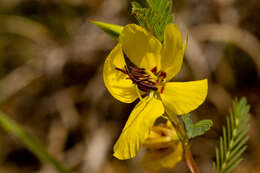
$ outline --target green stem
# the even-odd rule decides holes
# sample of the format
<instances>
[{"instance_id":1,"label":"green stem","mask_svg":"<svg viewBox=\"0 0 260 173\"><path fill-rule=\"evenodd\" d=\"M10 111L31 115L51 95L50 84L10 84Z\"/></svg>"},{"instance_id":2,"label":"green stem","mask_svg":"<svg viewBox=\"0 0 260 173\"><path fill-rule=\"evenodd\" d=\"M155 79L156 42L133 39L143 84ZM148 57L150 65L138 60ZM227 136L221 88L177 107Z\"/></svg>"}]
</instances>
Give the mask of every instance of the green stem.
<instances>
[{"instance_id":1,"label":"green stem","mask_svg":"<svg viewBox=\"0 0 260 173\"><path fill-rule=\"evenodd\" d=\"M168 115L169 120L170 120L175 127L177 133L180 140L183 144L183 146L184 146L188 145L189 141L189 140L186 133L181 124L177 116L178 115L176 115L172 113L173 114Z\"/></svg>"},{"instance_id":2,"label":"green stem","mask_svg":"<svg viewBox=\"0 0 260 173\"><path fill-rule=\"evenodd\" d=\"M43 146L33 137L29 135L26 131L6 115L4 113L0 112L0 127L1 125L3 129L10 133L12 133L16 135L28 148L33 154L38 157L38 159L45 163L49 163L51 165L56 168L56 170L60 173L70 173L70 172L61 162L57 160L45 150Z\"/></svg>"},{"instance_id":3,"label":"green stem","mask_svg":"<svg viewBox=\"0 0 260 173\"><path fill-rule=\"evenodd\" d=\"M186 132L183 127L180 121L177 116L177 115L172 113L171 115L168 115L169 120L170 120L175 127L177 133L179 138L182 143L184 150L184 155L186 163L191 173L200 173L199 169L194 159L193 158L192 154L190 150L190 142Z\"/></svg>"}]
</instances>

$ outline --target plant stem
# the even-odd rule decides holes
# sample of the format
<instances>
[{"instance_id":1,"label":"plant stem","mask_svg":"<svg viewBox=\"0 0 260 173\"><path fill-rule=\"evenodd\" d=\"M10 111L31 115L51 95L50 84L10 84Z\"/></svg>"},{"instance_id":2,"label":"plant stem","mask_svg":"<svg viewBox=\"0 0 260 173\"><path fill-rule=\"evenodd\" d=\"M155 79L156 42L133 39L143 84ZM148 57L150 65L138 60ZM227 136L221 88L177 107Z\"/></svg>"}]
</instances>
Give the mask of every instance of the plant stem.
<instances>
[{"instance_id":1,"label":"plant stem","mask_svg":"<svg viewBox=\"0 0 260 173\"><path fill-rule=\"evenodd\" d=\"M183 144L183 145L187 142L186 139L186 134L177 116L178 115L172 114L167 114L167 116L172 123L172 124L175 128L178 136L180 140Z\"/></svg>"},{"instance_id":2,"label":"plant stem","mask_svg":"<svg viewBox=\"0 0 260 173\"><path fill-rule=\"evenodd\" d=\"M180 121L177 116L178 115L171 113L173 114L168 115L169 120L170 120L175 127L176 130L179 138L182 143L184 150L184 155L186 163L191 173L200 173L199 169L194 159L193 158L192 154L190 150L190 142L186 132L183 127Z\"/></svg>"},{"instance_id":3,"label":"plant stem","mask_svg":"<svg viewBox=\"0 0 260 173\"><path fill-rule=\"evenodd\" d=\"M190 150L190 146L187 146L184 150L184 156L188 167L191 173L198 173L200 172L198 167L197 166L197 165L194 159L193 158L192 154Z\"/></svg>"},{"instance_id":4,"label":"plant stem","mask_svg":"<svg viewBox=\"0 0 260 173\"><path fill-rule=\"evenodd\" d=\"M44 147L32 136L25 131L21 126L11 119L7 115L0 111L0 127L1 127L6 131L16 135L26 146L29 150L36 155L38 159L45 163L47 163L51 165L55 168L56 168L57 172L62 173L71 173L67 167L61 162L55 158L55 157L48 153Z\"/></svg>"}]
</instances>

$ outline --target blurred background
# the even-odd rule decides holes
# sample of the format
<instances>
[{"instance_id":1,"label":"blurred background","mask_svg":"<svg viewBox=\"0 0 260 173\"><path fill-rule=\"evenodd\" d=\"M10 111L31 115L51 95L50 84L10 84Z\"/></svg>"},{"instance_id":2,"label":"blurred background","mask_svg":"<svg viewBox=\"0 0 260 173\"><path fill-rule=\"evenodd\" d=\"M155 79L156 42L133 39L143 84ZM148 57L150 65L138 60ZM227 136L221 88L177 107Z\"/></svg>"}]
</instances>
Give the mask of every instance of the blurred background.
<instances>
[{"instance_id":1,"label":"blurred background","mask_svg":"<svg viewBox=\"0 0 260 173\"><path fill-rule=\"evenodd\" d=\"M112 156L112 148L124 125L132 108L137 103L129 104L120 103L110 95L104 85L102 77L102 69L104 60L116 42L87 21L91 19L122 25L135 22L134 17L130 15L130 1L124 0L0 0L0 109L21 125L33 136L52 154L75 172L80 173L116 173L145 172L140 163L142 152L137 158L125 161L118 160ZM251 107L252 112L249 146L245 154L243 162L233 171L237 173L260 173L260 125L260 89L260 0L173 0L173 11L175 15L175 22L179 25L184 36L189 35L189 41L182 70L174 80L179 81L197 80L204 78L209 78L209 92L207 100L199 109L191 114L194 121L207 118L213 120L214 126L205 136L196 138L193 142L192 151L202 173L212 172L212 162L215 157L215 148L218 144L219 136L233 98L246 96ZM40 162L17 137L0 129L0 173L56 173L55 169ZM177 172L188 173L185 163L181 161L171 172Z\"/></svg>"}]
</instances>

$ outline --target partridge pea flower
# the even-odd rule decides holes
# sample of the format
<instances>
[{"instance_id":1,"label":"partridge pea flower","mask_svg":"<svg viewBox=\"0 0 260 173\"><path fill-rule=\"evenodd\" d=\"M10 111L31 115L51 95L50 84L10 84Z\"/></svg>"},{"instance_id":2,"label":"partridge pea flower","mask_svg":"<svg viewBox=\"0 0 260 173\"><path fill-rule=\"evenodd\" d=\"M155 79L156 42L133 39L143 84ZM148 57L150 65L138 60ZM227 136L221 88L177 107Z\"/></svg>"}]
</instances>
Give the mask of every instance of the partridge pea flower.
<instances>
[{"instance_id":1,"label":"partridge pea flower","mask_svg":"<svg viewBox=\"0 0 260 173\"><path fill-rule=\"evenodd\" d=\"M151 128L149 137L145 140L144 145L144 146L147 150L142 161L142 166L150 172L158 172L162 169L169 169L174 167L182 158L183 150L182 143L180 142L176 132L174 128L170 123L169 120L167 124L162 124L154 126Z\"/></svg>"},{"instance_id":2,"label":"partridge pea flower","mask_svg":"<svg viewBox=\"0 0 260 173\"><path fill-rule=\"evenodd\" d=\"M175 24L168 24L165 29L163 45L150 33L140 26L133 24L129 24L124 27L119 38L119 42L113 50L109 54L105 62L103 72L103 76L105 84L111 94L120 101L126 103L131 103L139 97L140 101L135 107L130 116L119 138L114 147L114 156L120 159L127 159L135 157L147 137L148 137L150 129L153 125L155 120L162 115L165 111L170 111L178 115L183 115L197 108L205 100L207 93L207 79L189 82L168 82L180 71L183 61L183 57L186 46L186 41L183 45L181 33ZM141 95L146 95L146 98L141 98Z\"/></svg>"}]
</instances>

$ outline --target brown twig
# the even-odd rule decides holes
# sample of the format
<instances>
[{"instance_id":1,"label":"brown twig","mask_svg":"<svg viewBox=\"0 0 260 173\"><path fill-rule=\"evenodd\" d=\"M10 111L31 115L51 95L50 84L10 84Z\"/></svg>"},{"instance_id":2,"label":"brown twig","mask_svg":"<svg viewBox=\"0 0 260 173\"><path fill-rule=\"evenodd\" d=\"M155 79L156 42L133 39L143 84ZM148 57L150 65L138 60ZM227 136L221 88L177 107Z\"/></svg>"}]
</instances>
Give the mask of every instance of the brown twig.
<instances>
[{"instance_id":1,"label":"brown twig","mask_svg":"<svg viewBox=\"0 0 260 173\"><path fill-rule=\"evenodd\" d=\"M190 146L186 146L184 150L184 154L185 160L189 169L191 173L198 173L200 172L198 167L194 159L193 158L192 154L190 150Z\"/></svg>"}]
</instances>

